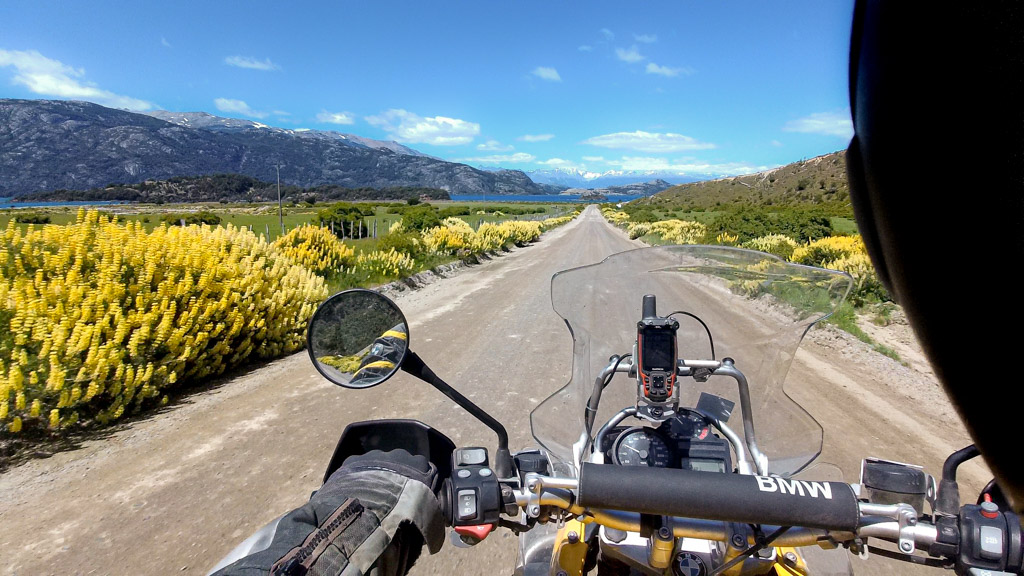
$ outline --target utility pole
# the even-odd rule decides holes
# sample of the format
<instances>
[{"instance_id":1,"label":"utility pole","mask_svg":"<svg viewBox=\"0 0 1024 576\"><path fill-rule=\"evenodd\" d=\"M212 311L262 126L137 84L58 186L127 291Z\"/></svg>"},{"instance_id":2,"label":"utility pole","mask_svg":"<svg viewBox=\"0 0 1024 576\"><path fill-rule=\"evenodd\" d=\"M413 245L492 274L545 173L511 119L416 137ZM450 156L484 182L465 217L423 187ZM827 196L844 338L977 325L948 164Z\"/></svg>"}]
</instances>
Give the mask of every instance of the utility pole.
<instances>
[{"instance_id":1,"label":"utility pole","mask_svg":"<svg viewBox=\"0 0 1024 576\"><path fill-rule=\"evenodd\" d=\"M277 172L277 190L279 209L279 222L281 230L281 234L284 235L283 215L283 211L281 195L280 184L280 165L275 165Z\"/></svg>"}]
</instances>

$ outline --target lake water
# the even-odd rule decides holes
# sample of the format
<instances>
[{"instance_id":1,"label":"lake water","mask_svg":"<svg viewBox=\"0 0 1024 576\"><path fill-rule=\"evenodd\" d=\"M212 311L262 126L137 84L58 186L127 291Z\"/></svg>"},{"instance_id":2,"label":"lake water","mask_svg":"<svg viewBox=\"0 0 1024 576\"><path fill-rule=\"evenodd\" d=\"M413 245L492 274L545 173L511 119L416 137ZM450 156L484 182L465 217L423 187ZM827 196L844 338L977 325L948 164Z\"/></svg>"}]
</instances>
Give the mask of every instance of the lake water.
<instances>
[{"instance_id":1,"label":"lake water","mask_svg":"<svg viewBox=\"0 0 1024 576\"><path fill-rule=\"evenodd\" d=\"M524 202L539 203L562 202L580 202L580 195L558 195L452 195L452 201L476 201L499 202ZM644 197L644 195L608 195L608 202L618 203L619 202L625 202Z\"/></svg>"},{"instance_id":2,"label":"lake water","mask_svg":"<svg viewBox=\"0 0 1024 576\"><path fill-rule=\"evenodd\" d=\"M122 204L125 202L111 201L72 202L11 202L9 198L0 198L0 209L11 208L51 207L62 206L80 206L103 205L111 205Z\"/></svg>"}]
</instances>

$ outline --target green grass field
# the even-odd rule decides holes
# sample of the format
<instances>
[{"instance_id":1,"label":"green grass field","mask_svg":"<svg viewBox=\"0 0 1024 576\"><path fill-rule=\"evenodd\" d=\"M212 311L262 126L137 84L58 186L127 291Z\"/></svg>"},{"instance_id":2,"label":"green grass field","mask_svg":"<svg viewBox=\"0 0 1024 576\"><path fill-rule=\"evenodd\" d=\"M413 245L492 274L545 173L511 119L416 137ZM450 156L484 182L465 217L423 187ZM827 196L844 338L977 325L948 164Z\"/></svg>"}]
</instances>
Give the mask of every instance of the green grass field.
<instances>
[{"instance_id":1,"label":"green grass field","mask_svg":"<svg viewBox=\"0 0 1024 576\"><path fill-rule=\"evenodd\" d=\"M126 221L140 221L148 231L161 225L163 217L168 214L181 214L203 210L214 213L221 218L222 225L231 224L240 227L250 227L254 233L266 236L272 241L281 235L277 204L191 204L187 205L148 205L96 206L102 212L117 215L119 219ZM499 201L481 202L436 201L430 204L439 208L468 206L474 214L459 217L475 228L482 222L500 222L513 219L531 220L548 218L568 213L576 206L571 203L506 203L517 208L543 208L543 213L518 216L493 214L475 214L480 208L501 205ZM5 228L19 211L48 216L52 224L64 225L75 221L79 206L0 210L0 228ZM330 205L326 203L312 207L301 205L284 207L283 223L286 230L314 222L317 211ZM387 207L377 207L374 216L364 218L363 236L372 236L375 221L378 236L382 236L392 224L401 218L401 214L387 214ZM352 243L359 248L373 243L366 240L356 240Z\"/></svg>"}]
</instances>

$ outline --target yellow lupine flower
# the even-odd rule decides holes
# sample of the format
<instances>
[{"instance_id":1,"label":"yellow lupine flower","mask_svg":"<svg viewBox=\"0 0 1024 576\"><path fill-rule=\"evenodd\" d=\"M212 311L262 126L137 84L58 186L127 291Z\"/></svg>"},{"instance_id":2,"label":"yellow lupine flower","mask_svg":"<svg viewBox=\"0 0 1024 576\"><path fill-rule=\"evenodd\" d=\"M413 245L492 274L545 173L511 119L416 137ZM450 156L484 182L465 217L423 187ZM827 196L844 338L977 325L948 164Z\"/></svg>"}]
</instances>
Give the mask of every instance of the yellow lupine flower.
<instances>
[{"instance_id":1,"label":"yellow lupine flower","mask_svg":"<svg viewBox=\"0 0 1024 576\"><path fill-rule=\"evenodd\" d=\"M0 333L12 332L14 338L0 341L0 393L21 392L22 399L9 400L0 421L10 430L21 430L21 422L35 411L52 415L55 408L92 404L98 420L117 419L127 407L120 393L131 394L136 406L147 397L158 397L160 388L207 371L222 371L253 353L270 355L293 351L304 345L304 324L327 292L322 280L309 270L293 263L283 252L244 229L162 226L147 234L139 223L116 224L92 211L80 210L73 225L34 227L24 232L10 224L0 232L0 311L10 312L8 325L0 327ZM247 318L263 319L263 327L246 333ZM78 420L76 410L59 423L63 427ZM192 347L185 359L179 361L185 341ZM145 394L134 392L134 387L145 387Z\"/></svg>"},{"instance_id":2,"label":"yellow lupine flower","mask_svg":"<svg viewBox=\"0 0 1024 576\"><path fill-rule=\"evenodd\" d=\"M797 242L790 237L780 234L772 234L752 239L742 244L742 247L776 255L785 260L790 259L794 252L799 246Z\"/></svg>"}]
</instances>

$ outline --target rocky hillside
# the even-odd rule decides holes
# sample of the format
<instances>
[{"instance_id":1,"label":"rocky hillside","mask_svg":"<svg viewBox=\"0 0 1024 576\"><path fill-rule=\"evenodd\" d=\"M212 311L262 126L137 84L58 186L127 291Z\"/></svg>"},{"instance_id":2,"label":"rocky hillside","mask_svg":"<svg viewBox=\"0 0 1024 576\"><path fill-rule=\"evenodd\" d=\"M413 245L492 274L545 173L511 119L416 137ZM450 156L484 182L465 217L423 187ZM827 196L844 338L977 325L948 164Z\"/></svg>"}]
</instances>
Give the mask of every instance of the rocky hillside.
<instances>
[{"instance_id":1,"label":"rocky hillside","mask_svg":"<svg viewBox=\"0 0 1024 576\"><path fill-rule=\"evenodd\" d=\"M60 189L80 190L183 176L233 173L268 181L276 179L275 166L281 166L281 182L302 187L333 185L351 188L382 188L408 186L443 189L451 194L547 194L554 190L535 183L521 171L488 172L426 156L398 144L349 137L335 132L285 130L243 120L225 119L199 113L168 113L138 114L78 101L16 100L0 99L0 198Z\"/></svg>"},{"instance_id":2,"label":"rocky hillside","mask_svg":"<svg viewBox=\"0 0 1024 576\"><path fill-rule=\"evenodd\" d=\"M845 151L839 151L754 174L674 186L650 198L652 204L665 204L687 208L708 208L721 204L743 202L760 205L848 202Z\"/></svg>"}]
</instances>

